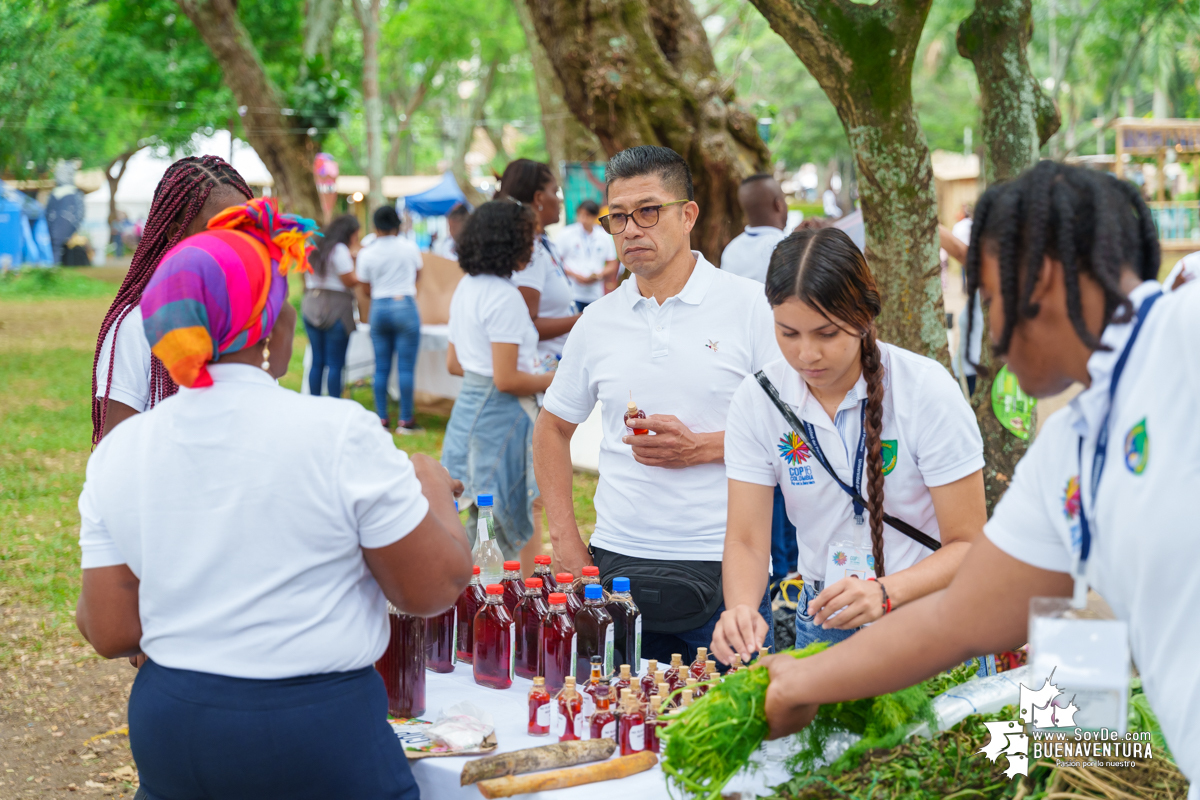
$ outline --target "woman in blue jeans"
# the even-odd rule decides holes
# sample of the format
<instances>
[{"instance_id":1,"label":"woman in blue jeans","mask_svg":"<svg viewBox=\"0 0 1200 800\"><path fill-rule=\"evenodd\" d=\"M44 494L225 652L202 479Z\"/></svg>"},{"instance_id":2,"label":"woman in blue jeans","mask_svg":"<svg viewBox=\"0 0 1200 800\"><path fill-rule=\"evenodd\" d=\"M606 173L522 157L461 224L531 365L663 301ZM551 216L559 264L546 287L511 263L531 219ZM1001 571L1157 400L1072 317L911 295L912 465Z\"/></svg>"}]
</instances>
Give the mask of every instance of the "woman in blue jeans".
<instances>
[{"instance_id":1,"label":"woman in blue jeans","mask_svg":"<svg viewBox=\"0 0 1200 800\"><path fill-rule=\"evenodd\" d=\"M399 420L395 430L396 434L411 434L421 430L415 421L413 407L414 375L420 340L420 316L415 302L416 278L422 266L421 255L415 244L399 236L400 218L393 207L385 206L376 210L374 217L376 239L360 252L357 267L358 281L369 285L371 299L370 332L375 354L374 390L376 411L384 427L389 427L387 386L393 355L396 355L400 396Z\"/></svg>"},{"instance_id":2,"label":"woman in blue jeans","mask_svg":"<svg viewBox=\"0 0 1200 800\"><path fill-rule=\"evenodd\" d=\"M304 324L311 347L312 359L308 378L310 395L322 395L322 379L324 374L328 396L341 398L343 374L350 334L355 330L352 289L358 282L355 274L353 256L359 249L359 222L352 214L346 214L332 221L325 229L317 247L310 257L312 272L305 274L305 293L301 308Z\"/></svg>"}]
</instances>

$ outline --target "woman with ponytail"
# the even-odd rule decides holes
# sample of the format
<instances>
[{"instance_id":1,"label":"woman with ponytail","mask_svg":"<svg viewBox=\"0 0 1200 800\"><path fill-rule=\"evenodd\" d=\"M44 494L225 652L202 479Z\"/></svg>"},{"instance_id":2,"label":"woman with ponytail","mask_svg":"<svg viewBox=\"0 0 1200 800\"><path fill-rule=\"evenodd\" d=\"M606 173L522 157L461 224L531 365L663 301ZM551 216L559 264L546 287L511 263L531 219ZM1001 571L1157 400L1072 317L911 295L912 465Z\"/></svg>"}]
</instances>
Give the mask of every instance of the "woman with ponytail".
<instances>
[{"instance_id":1,"label":"woman with ponytail","mask_svg":"<svg viewBox=\"0 0 1200 800\"><path fill-rule=\"evenodd\" d=\"M847 235L836 228L795 231L774 249L765 285L783 358L763 368L766 384L749 375L733 397L725 437L725 460L729 486L728 526L723 563L725 611L714 632L713 651L727 664L735 653L746 659L761 648L768 630L757 609L768 577L773 486L782 487L788 518L796 525L803 590L796 616L796 647L816 641L837 642L907 602L947 586L985 519L982 442L973 413L950 374L936 361L876 340L875 319L881 311L881 299L866 260ZM897 518L915 529L916 539L893 526ZM774 392L789 414L784 414L769 392ZM850 491L867 503L860 507Z\"/></svg>"},{"instance_id":2,"label":"woman with ponytail","mask_svg":"<svg viewBox=\"0 0 1200 800\"><path fill-rule=\"evenodd\" d=\"M450 608L470 577L471 558L452 498L459 486L434 459L400 452L374 415L352 400L297 394L276 385L288 365L297 316L288 301L288 273L305 270L313 222L278 213L272 199L257 199L215 215L205 230L168 250L140 296L146 341L179 390L104 438L91 457L79 502L82 587L75 618L82 635L105 658L145 655L129 697L130 745L146 798L417 800L419 793L400 744L387 721L387 693L374 664L388 644L387 602L409 614L429 616Z\"/></svg>"}]
</instances>

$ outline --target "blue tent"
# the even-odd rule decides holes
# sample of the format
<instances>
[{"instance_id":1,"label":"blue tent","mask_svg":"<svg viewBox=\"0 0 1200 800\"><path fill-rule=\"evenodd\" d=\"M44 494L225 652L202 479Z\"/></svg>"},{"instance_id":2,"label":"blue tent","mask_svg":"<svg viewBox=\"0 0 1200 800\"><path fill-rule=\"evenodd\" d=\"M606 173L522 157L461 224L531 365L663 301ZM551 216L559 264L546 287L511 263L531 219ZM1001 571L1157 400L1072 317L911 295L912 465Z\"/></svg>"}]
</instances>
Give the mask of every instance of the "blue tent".
<instances>
[{"instance_id":1,"label":"blue tent","mask_svg":"<svg viewBox=\"0 0 1200 800\"><path fill-rule=\"evenodd\" d=\"M24 264L51 264L52 254L44 210L36 200L0 182L0 261L9 268L15 268Z\"/></svg>"},{"instance_id":2,"label":"blue tent","mask_svg":"<svg viewBox=\"0 0 1200 800\"><path fill-rule=\"evenodd\" d=\"M448 172L443 175L441 182L430 189L404 198L405 208L414 213L427 217L440 216L445 214L457 204L466 202L466 198L459 187L452 173Z\"/></svg>"}]
</instances>

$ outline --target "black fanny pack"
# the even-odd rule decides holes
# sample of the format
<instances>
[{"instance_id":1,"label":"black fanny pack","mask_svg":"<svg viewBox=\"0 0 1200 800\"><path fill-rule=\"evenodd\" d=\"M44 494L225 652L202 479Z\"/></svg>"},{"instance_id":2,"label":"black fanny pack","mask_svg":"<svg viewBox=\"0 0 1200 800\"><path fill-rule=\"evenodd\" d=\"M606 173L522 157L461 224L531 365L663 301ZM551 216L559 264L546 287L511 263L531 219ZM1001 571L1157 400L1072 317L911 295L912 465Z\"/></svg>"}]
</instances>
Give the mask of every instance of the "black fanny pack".
<instances>
[{"instance_id":1,"label":"black fanny pack","mask_svg":"<svg viewBox=\"0 0 1200 800\"><path fill-rule=\"evenodd\" d=\"M708 622L723 602L722 562L652 560L622 555L614 552L592 547L590 551L601 576L602 585L610 592L613 577L626 577L630 580L632 596L641 613L644 631L658 633L678 633L695 629Z\"/></svg>"}]
</instances>

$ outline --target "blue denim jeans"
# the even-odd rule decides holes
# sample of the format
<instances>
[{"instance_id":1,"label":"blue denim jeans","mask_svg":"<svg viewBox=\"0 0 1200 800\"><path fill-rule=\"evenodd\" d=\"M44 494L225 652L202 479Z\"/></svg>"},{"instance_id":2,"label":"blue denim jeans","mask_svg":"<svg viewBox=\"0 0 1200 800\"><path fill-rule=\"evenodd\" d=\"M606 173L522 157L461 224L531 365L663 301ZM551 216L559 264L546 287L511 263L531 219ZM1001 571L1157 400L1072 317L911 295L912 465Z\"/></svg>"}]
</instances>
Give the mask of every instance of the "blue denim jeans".
<instances>
[{"instance_id":1,"label":"blue denim jeans","mask_svg":"<svg viewBox=\"0 0 1200 800\"><path fill-rule=\"evenodd\" d=\"M771 584L775 585L790 573L796 570L798 561L798 546L796 529L787 516L783 494L778 484L774 490L774 500L772 526L771 559L772 567Z\"/></svg>"},{"instance_id":2,"label":"blue denim jeans","mask_svg":"<svg viewBox=\"0 0 1200 800\"><path fill-rule=\"evenodd\" d=\"M661 665L669 664L673 653L681 653L685 664L690 664L695 658L698 647L710 648L716 624L725 609L723 601L711 618L703 625L694 629L678 633L666 633L644 632L642 642L642 657L648 659L657 659ZM760 604L759 612L767 623L768 631L764 644L764 651L773 652L775 644L773 614L768 590ZM727 666L718 662L718 668L723 674L726 670Z\"/></svg>"},{"instance_id":3,"label":"blue denim jeans","mask_svg":"<svg viewBox=\"0 0 1200 800\"><path fill-rule=\"evenodd\" d=\"M318 396L322 394L322 374L328 372L325 376L325 383L329 396L340 398L342 394L342 381L349 339L349 334L340 320L327 329L318 329L304 319L304 324L311 347L312 359L309 374L309 390L311 395Z\"/></svg>"},{"instance_id":4,"label":"blue denim jeans","mask_svg":"<svg viewBox=\"0 0 1200 800\"><path fill-rule=\"evenodd\" d=\"M374 391L376 411L382 420L389 420L387 408L387 386L393 355L396 354L400 395L400 408L399 421L407 422L413 420L413 402L414 376L420 341L420 317L415 301L410 295L399 299L381 298L371 300L370 333L375 355Z\"/></svg>"},{"instance_id":5,"label":"blue denim jeans","mask_svg":"<svg viewBox=\"0 0 1200 800\"><path fill-rule=\"evenodd\" d=\"M831 629L823 629L813 623L813 618L808 613L808 605L820 593L806 580L800 597L795 616L795 628L796 634L795 649L801 649L811 643L820 641L834 644L843 641L856 632L859 628L847 630Z\"/></svg>"}]
</instances>

